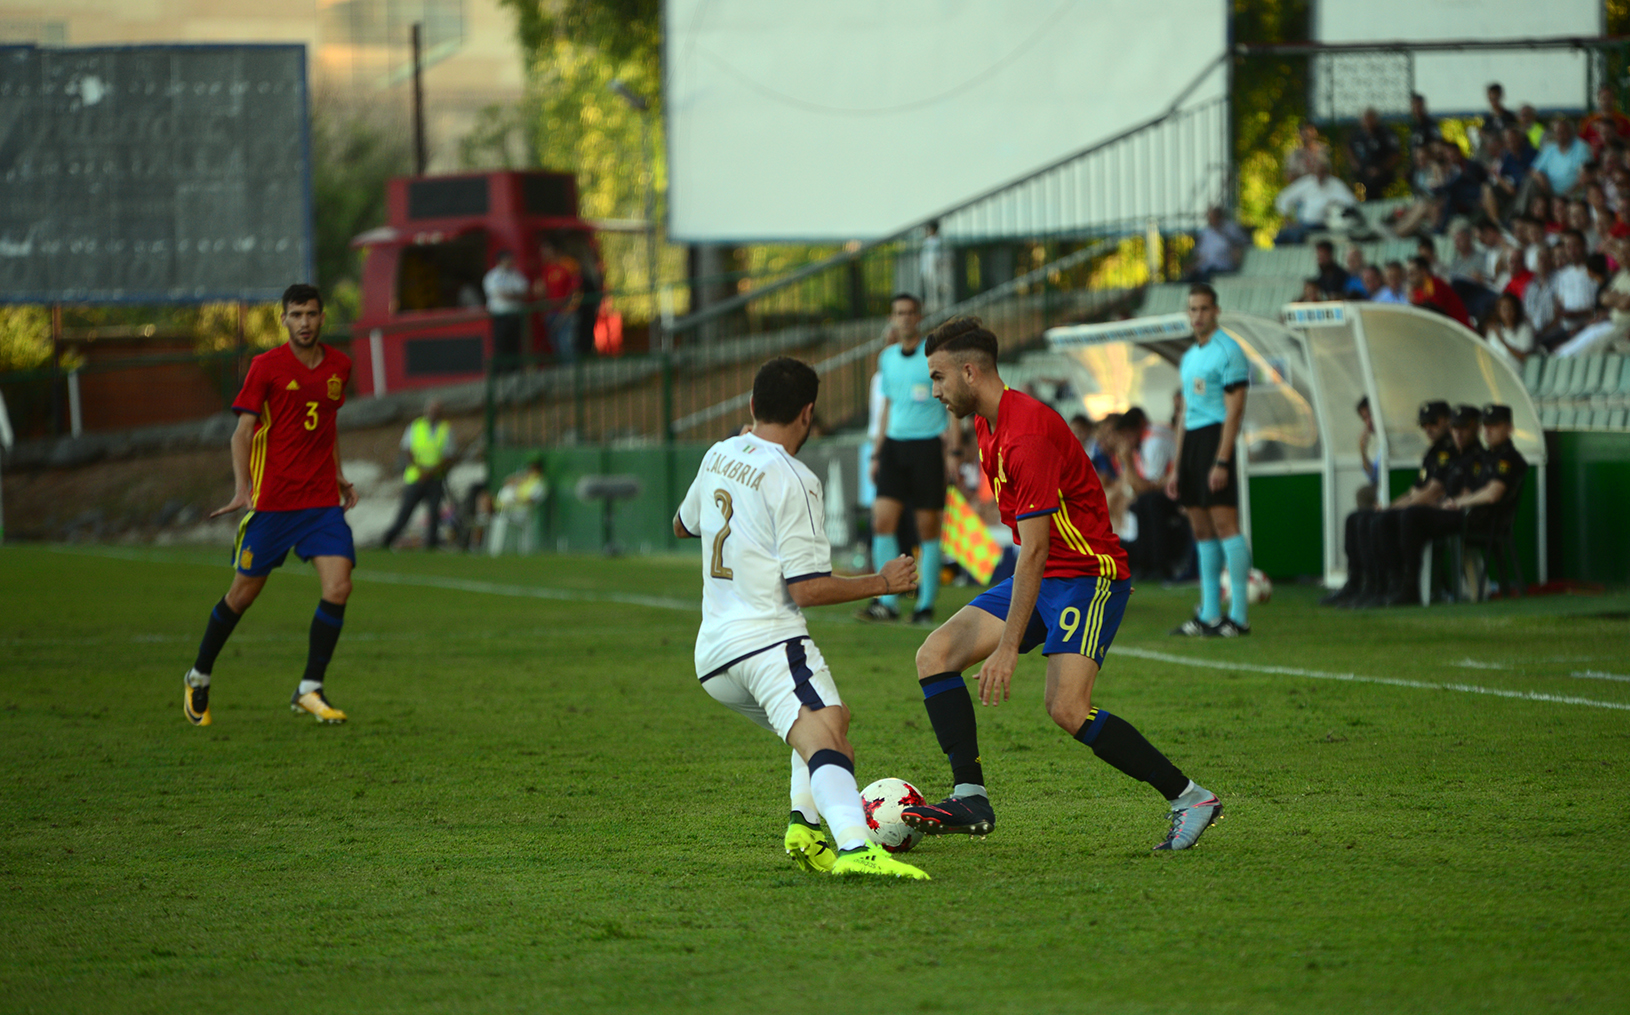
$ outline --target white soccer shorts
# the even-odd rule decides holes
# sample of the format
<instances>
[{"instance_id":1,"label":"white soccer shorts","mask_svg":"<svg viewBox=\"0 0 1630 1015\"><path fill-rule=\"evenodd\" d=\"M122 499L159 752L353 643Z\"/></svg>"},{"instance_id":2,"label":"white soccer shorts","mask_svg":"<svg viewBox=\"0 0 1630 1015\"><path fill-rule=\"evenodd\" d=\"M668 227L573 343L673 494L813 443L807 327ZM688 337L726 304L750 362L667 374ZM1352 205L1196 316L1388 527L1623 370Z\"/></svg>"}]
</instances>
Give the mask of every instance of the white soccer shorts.
<instances>
[{"instance_id":1,"label":"white soccer shorts","mask_svg":"<svg viewBox=\"0 0 1630 1015\"><path fill-rule=\"evenodd\" d=\"M702 685L715 700L774 733L784 741L804 705L814 709L842 704L830 672L820 652L811 639L802 637L774 645L737 661L704 679Z\"/></svg>"}]
</instances>

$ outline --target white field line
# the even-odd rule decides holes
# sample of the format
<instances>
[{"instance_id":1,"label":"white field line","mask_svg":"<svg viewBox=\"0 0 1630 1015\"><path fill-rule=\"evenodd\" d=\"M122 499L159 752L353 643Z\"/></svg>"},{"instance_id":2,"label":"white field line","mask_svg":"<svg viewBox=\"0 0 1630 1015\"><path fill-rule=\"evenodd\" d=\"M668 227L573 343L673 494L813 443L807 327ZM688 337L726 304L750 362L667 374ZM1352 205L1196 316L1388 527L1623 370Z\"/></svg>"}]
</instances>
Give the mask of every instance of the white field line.
<instances>
[{"instance_id":1,"label":"white field line","mask_svg":"<svg viewBox=\"0 0 1630 1015\"><path fill-rule=\"evenodd\" d=\"M1590 679L1624 682L1630 682L1630 675L1623 675L1591 670L1573 672L1569 675L1575 678Z\"/></svg>"},{"instance_id":2,"label":"white field line","mask_svg":"<svg viewBox=\"0 0 1630 1015\"><path fill-rule=\"evenodd\" d=\"M1463 659L1453 662L1450 665L1461 668L1493 670L1505 670L1509 668L1500 664L1475 660L1468 658Z\"/></svg>"},{"instance_id":3,"label":"white field line","mask_svg":"<svg viewBox=\"0 0 1630 1015\"><path fill-rule=\"evenodd\" d=\"M1431 690L1444 690L1517 699L1581 705L1602 708L1630 711L1630 702L1613 702L1537 692L1490 688L1473 685L1440 683L1312 670L1292 667L1269 666L1227 661L1206 660L1135 648L1114 646L1111 652L1149 660L1199 668L1221 669L1358 683L1368 683Z\"/></svg>"}]
</instances>

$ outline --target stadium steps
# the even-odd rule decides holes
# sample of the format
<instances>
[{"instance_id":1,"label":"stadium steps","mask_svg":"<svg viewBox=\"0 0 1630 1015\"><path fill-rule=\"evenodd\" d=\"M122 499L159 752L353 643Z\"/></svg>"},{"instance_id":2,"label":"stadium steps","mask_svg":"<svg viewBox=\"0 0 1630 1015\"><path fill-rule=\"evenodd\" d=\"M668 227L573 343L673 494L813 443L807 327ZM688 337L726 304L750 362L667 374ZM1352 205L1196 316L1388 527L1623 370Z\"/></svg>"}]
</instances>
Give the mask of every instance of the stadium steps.
<instances>
[{"instance_id":1,"label":"stadium steps","mask_svg":"<svg viewBox=\"0 0 1630 1015\"><path fill-rule=\"evenodd\" d=\"M1548 430L1624 430L1630 422L1630 369L1620 354L1582 357L1532 357L1523 365L1523 380L1538 409L1542 427Z\"/></svg>"}]
</instances>

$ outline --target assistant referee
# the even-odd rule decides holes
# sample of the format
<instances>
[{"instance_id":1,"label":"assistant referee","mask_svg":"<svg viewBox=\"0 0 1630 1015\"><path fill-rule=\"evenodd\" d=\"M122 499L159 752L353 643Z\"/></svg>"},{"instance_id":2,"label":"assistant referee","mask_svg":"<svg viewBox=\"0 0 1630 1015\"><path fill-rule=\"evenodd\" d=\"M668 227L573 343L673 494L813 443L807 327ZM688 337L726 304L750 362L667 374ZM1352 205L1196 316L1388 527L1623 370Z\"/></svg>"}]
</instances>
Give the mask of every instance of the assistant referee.
<instances>
[{"instance_id":1,"label":"assistant referee","mask_svg":"<svg viewBox=\"0 0 1630 1015\"><path fill-rule=\"evenodd\" d=\"M1177 471L1168 483L1167 493L1179 501L1189 517L1197 546L1202 597L1198 613L1173 630L1173 635L1234 637L1249 634L1246 593L1251 565L1250 549L1239 530L1236 440L1241 427L1249 383L1249 365L1238 341L1219 327L1217 294L1209 284L1196 284L1189 289L1187 311L1195 342L1183 355L1180 368L1185 407L1183 428L1176 437ZM1220 579L1225 560L1233 591L1229 613L1224 617L1220 604Z\"/></svg>"},{"instance_id":2,"label":"assistant referee","mask_svg":"<svg viewBox=\"0 0 1630 1015\"><path fill-rule=\"evenodd\" d=\"M947 490L945 434L960 434L960 429L951 426L947 410L933 396L929 372L918 329L921 319L921 302L912 294L900 293L891 299L890 330L897 343L884 349L877 361L883 399L877 439L871 459L871 475L877 490L872 517L874 562L886 562L899 555L898 528L902 512L909 506L914 513L921 551L918 594L911 618L912 623L932 623L941 566L940 532ZM900 615L896 595L874 600L855 614L864 620L894 620Z\"/></svg>"}]
</instances>

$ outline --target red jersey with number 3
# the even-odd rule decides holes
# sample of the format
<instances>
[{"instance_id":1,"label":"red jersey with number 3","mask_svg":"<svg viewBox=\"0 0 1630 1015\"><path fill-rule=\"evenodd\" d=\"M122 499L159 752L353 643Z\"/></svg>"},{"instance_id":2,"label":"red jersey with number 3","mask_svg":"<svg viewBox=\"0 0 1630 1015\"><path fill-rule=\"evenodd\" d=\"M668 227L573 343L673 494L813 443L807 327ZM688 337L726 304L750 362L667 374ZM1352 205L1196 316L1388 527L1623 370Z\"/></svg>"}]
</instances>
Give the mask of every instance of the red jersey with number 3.
<instances>
[{"instance_id":1,"label":"red jersey with number 3","mask_svg":"<svg viewBox=\"0 0 1630 1015\"><path fill-rule=\"evenodd\" d=\"M235 412L258 415L250 455L251 509L258 511L278 511L337 506L341 503L335 461L336 413L343 404L352 366L348 356L322 344L323 357L315 368L305 367L287 343L253 358L241 391L232 405Z\"/></svg>"},{"instance_id":2,"label":"red jersey with number 3","mask_svg":"<svg viewBox=\"0 0 1630 1015\"><path fill-rule=\"evenodd\" d=\"M1096 473L1079 441L1057 411L1025 394L1006 388L999 403L995 433L978 415L975 420L981 466L996 495L1001 518L1013 531L1015 544L1020 543L1018 521L1040 515L1053 516L1044 578L1102 576L1117 580L1130 576L1125 550L1111 528L1106 498Z\"/></svg>"}]
</instances>

